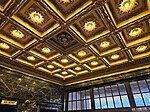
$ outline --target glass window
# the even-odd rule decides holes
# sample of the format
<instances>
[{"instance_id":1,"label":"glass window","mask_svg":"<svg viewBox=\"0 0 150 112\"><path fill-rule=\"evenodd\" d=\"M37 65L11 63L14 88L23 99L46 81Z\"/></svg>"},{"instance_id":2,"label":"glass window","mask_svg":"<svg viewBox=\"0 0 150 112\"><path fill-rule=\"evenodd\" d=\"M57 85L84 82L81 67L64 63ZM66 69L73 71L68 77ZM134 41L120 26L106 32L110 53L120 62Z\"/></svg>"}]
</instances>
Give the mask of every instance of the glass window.
<instances>
[{"instance_id":1,"label":"glass window","mask_svg":"<svg viewBox=\"0 0 150 112\"><path fill-rule=\"evenodd\" d=\"M122 106L120 96L115 96L114 99L116 109L117 108L121 108Z\"/></svg>"},{"instance_id":2,"label":"glass window","mask_svg":"<svg viewBox=\"0 0 150 112\"><path fill-rule=\"evenodd\" d=\"M107 108L106 99L107 98L101 98L101 103L102 109Z\"/></svg>"},{"instance_id":3,"label":"glass window","mask_svg":"<svg viewBox=\"0 0 150 112\"><path fill-rule=\"evenodd\" d=\"M142 96L143 94L144 101L146 106L150 106L150 93L143 93Z\"/></svg>"},{"instance_id":4,"label":"glass window","mask_svg":"<svg viewBox=\"0 0 150 112\"><path fill-rule=\"evenodd\" d=\"M72 93L69 93L69 101L73 100L72 99Z\"/></svg>"},{"instance_id":5,"label":"glass window","mask_svg":"<svg viewBox=\"0 0 150 112\"><path fill-rule=\"evenodd\" d=\"M104 87L100 87L99 89L100 97L105 97L105 94Z\"/></svg>"},{"instance_id":6,"label":"glass window","mask_svg":"<svg viewBox=\"0 0 150 112\"><path fill-rule=\"evenodd\" d=\"M144 105L141 94L134 94L134 99L137 107L138 106L144 106Z\"/></svg>"},{"instance_id":7,"label":"glass window","mask_svg":"<svg viewBox=\"0 0 150 112\"><path fill-rule=\"evenodd\" d=\"M125 96L121 96L122 101L123 105L123 107L130 107L129 99L128 99L127 95L123 95Z\"/></svg>"},{"instance_id":8,"label":"glass window","mask_svg":"<svg viewBox=\"0 0 150 112\"><path fill-rule=\"evenodd\" d=\"M106 97L107 96L112 96L112 94L110 86L105 86Z\"/></svg>"},{"instance_id":9,"label":"glass window","mask_svg":"<svg viewBox=\"0 0 150 112\"><path fill-rule=\"evenodd\" d=\"M149 90L147 84L145 80L141 80L143 81L138 81L138 82L141 92L149 92Z\"/></svg>"},{"instance_id":10,"label":"glass window","mask_svg":"<svg viewBox=\"0 0 150 112\"><path fill-rule=\"evenodd\" d=\"M114 104L113 99L112 97L107 97L108 107L109 108L114 108Z\"/></svg>"},{"instance_id":11,"label":"glass window","mask_svg":"<svg viewBox=\"0 0 150 112\"><path fill-rule=\"evenodd\" d=\"M95 104L95 109L100 109L101 105L100 107L100 102L99 98L95 99L94 98Z\"/></svg>"},{"instance_id":12,"label":"glass window","mask_svg":"<svg viewBox=\"0 0 150 112\"><path fill-rule=\"evenodd\" d=\"M119 91L118 90L117 85L112 85L111 88L112 88L112 92L114 96L117 95L119 95Z\"/></svg>"},{"instance_id":13,"label":"glass window","mask_svg":"<svg viewBox=\"0 0 150 112\"><path fill-rule=\"evenodd\" d=\"M125 85L123 84L118 84L119 90L121 95L126 94L127 94L126 91Z\"/></svg>"},{"instance_id":14,"label":"glass window","mask_svg":"<svg viewBox=\"0 0 150 112\"><path fill-rule=\"evenodd\" d=\"M77 110L81 110L81 101L77 101Z\"/></svg>"},{"instance_id":15,"label":"glass window","mask_svg":"<svg viewBox=\"0 0 150 112\"><path fill-rule=\"evenodd\" d=\"M94 98L98 98L99 97L99 93L98 90L99 92L98 88L94 88Z\"/></svg>"}]
</instances>

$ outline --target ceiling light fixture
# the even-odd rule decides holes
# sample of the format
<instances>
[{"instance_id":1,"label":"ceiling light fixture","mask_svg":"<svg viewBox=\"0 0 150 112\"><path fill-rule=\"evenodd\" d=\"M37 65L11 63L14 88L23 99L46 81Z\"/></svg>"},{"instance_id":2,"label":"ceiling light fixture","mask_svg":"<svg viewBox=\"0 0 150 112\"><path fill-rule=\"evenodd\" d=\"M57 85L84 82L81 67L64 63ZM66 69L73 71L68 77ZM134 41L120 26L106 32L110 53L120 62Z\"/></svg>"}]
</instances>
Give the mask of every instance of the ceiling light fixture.
<instances>
[{"instance_id":1,"label":"ceiling light fixture","mask_svg":"<svg viewBox=\"0 0 150 112\"><path fill-rule=\"evenodd\" d=\"M80 51L77 53L79 54L77 55L82 57L86 55L86 52L84 51Z\"/></svg>"},{"instance_id":2,"label":"ceiling light fixture","mask_svg":"<svg viewBox=\"0 0 150 112\"><path fill-rule=\"evenodd\" d=\"M93 61L90 63L93 67L94 66L98 65L98 62L97 61Z\"/></svg>"},{"instance_id":3,"label":"ceiling light fixture","mask_svg":"<svg viewBox=\"0 0 150 112\"><path fill-rule=\"evenodd\" d=\"M29 56L26 58L30 61L34 61L35 59L35 57L33 56Z\"/></svg>"},{"instance_id":4,"label":"ceiling light fixture","mask_svg":"<svg viewBox=\"0 0 150 112\"><path fill-rule=\"evenodd\" d=\"M69 73L65 71L62 72L63 75L67 75Z\"/></svg>"},{"instance_id":5,"label":"ceiling light fixture","mask_svg":"<svg viewBox=\"0 0 150 112\"><path fill-rule=\"evenodd\" d=\"M131 30L129 34L131 37L139 36L142 32L142 29L140 28L135 28Z\"/></svg>"},{"instance_id":6,"label":"ceiling light fixture","mask_svg":"<svg viewBox=\"0 0 150 112\"><path fill-rule=\"evenodd\" d=\"M139 3L135 1L137 0L123 0L120 5L119 9L123 12L127 12L132 10L135 6L136 5Z\"/></svg>"},{"instance_id":7,"label":"ceiling light fixture","mask_svg":"<svg viewBox=\"0 0 150 112\"><path fill-rule=\"evenodd\" d=\"M42 52L47 54L51 52L52 51L48 48L44 47L43 49L42 47Z\"/></svg>"},{"instance_id":8,"label":"ceiling light fixture","mask_svg":"<svg viewBox=\"0 0 150 112\"><path fill-rule=\"evenodd\" d=\"M61 62L64 63L68 63L68 60L66 59L61 59Z\"/></svg>"},{"instance_id":9,"label":"ceiling light fixture","mask_svg":"<svg viewBox=\"0 0 150 112\"><path fill-rule=\"evenodd\" d=\"M111 59L115 60L119 58L119 55L117 54L115 54L111 56Z\"/></svg>"},{"instance_id":10,"label":"ceiling light fixture","mask_svg":"<svg viewBox=\"0 0 150 112\"><path fill-rule=\"evenodd\" d=\"M55 67L52 65L47 65L47 68L52 69Z\"/></svg>"},{"instance_id":11,"label":"ceiling light fixture","mask_svg":"<svg viewBox=\"0 0 150 112\"><path fill-rule=\"evenodd\" d=\"M77 71L81 70L81 67L75 67L74 69Z\"/></svg>"},{"instance_id":12,"label":"ceiling light fixture","mask_svg":"<svg viewBox=\"0 0 150 112\"><path fill-rule=\"evenodd\" d=\"M31 12L29 16L30 16L31 21L38 24L41 24L44 20L43 16L41 15L42 14L36 11L33 12Z\"/></svg>"},{"instance_id":13,"label":"ceiling light fixture","mask_svg":"<svg viewBox=\"0 0 150 112\"><path fill-rule=\"evenodd\" d=\"M19 30L12 30L11 33L15 38L19 38L19 39L24 37L24 34Z\"/></svg>"},{"instance_id":14,"label":"ceiling light fixture","mask_svg":"<svg viewBox=\"0 0 150 112\"><path fill-rule=\"evenodd\" d=\"M110 44L110 42L106 41L104 41L100 43L100 47L105 48L107 48Z\"/></svg>"},{"instance_id":15,"label":"ceiling light fixture","mask_svg":"<svg viewBox=\"0 0 150 112\"><path fill-rule=\"evenodd\" d=\"M89 21L85 23L84 28L85 30L90 32L91 31L95 29L96 27L96 23L92 21Z\"/></svg>"},{"instance_id":16,"label":"ceiling light fixture","mask_svg":"<svg viewBox=\"0 0 150 112\"><path fill-rule=\"evenodd\" d=\"M60 0L60 2L65 3L70 3L74 0Z\"/></svg>"},{"instance_id":17,"label":"ceiling light fixture","mask_svg":"<svg viewBox=\"0 0 150 112\"><path fill-rule=\"evenodd\" d=\"M136 48L137 53L138 52L144 52L147 48L147 46L143 45L139 46Z\"/></svg>"},{"instance_id":18,"label":"ceiling light fixture","mask_svg":"<svg viewBox=\"0 0 150 112\"><path fill-rule=\"evenodd\" d=\"M10 48L10 46L8 44L4 43L0 43L0 47L1 49L5 49L6 50Z\"/></svg>"}]
</instances>

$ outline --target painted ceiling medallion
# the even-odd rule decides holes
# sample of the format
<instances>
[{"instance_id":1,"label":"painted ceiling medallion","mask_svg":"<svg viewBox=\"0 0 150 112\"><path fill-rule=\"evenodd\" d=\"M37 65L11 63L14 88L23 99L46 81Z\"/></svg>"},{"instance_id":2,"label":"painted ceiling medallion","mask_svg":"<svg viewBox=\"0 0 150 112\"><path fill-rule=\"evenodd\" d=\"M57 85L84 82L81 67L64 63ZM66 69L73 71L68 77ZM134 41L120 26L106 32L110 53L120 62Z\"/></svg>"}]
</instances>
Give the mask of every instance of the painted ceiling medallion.
<instances>
[{"instance_id":1,"label":"painted ceiling medallion","mask_svg":"<svg viewBox=\"0 0 150 112\"><path fill-rule=\"evenodd\" d=\"M6 50L10 48L10 46L8 44L4 43L0 43L0 47L1 49L5 49Z\"/></svg>"},{"instance_id":2,"label":"painted ceiling medallion","mask_svg":"<svg viewBox=\"0 0 150 112\"><path fill-rule=\"evenodd\" d=\"M84 28L85 30L91 32L89 31L93 31L96 27L96 23L93 21L89 21L84 24Z\"/></svg>"},{"instance_id":3,"label":"painted ceiling medallion","mask_svg":"<svg viewBox=\"0 0 150 112\"><path fill-rule=\"evenodd\" d=\"M33 56L29 56L26 58L30 61L34 61L35 59L35 57Z\"/></svg>"},{"instance_id":4,"label":"painted ceiling medallion","mask_svg":"<svg viewBox=\"0 0 150 112\"><path fill-rule=\"evenodd\" d=\"M84 51L80 51L77 53L79 54L77 55L82 57L86 55L86 52Z\"/></svg>"},{"instance_id":5,"label":"painted ceiling medallion","mask_svg":"<svg viewBox=\"0 0 150 112\"><path fill-rule=\"evenodd\" d=\"M31 12L29 16L30 16L31 21L37 24L41 24L44 20L43 16L41 15L42 14L36 11L33 12Z\"/></svg>"},{"instance_id":6,"label":"painted ceiling medallion","mask_svg":"<svg viewBox=\"0 0 150 112\"><path fill-rule=\"evenodd\" d=\"M90 63L93 67L94 66L98 65L98 62L97 61L93 61Z\"/></svg>"},{"instance_id":7,"label":"painted ceiling medallion","mask_svg":"<svg viewBox=\"0 0 150 112\"><path fill-rule=\"evenodd\" d=\"M62 3L70 3L75 0L58 0Z\"/></svg>"},{"instance_id":8,"label":"painted ceiling medallion","mask_svg":"<svg viewBox=\"0 0 150 112\"><path fill-rule=\"evenodd\" d=\"M62 72L63 75L67 75L69 73L65 71Z\"/></svg>"},{"instance_id":9,"label":"painted ceiling medallion","mask_svg":"<svg viewBox=\"0 0 150 112\"><path fill-rule=\"evenodd\" d=\"M15 38L19 38L20 39L24 37L24 34L19 30L12 30L11 33Z\"/></svg>"},{"instance_id":10,"label":"painted ceiling medallion","mask_svg":"<svg viewBox=\"0 0 150 112\"><path fill-rule=\"evenodd\" d=\"M55 67L52 65L47 65L47 68L52 69Z\"/></svg>"},{"instance_id":11,"label":"painted ceiling medallion","mask_svg":"<svg viewBox=\"0 0 150 112\"><path fill-rule=\"evenodd\" d=\"M61 59L61 62L64 63L68 63L68 60L66 59Z\"/></svg>"},{"instance_id":12,"label":"painted ceiling medallion","mask_svg":"<svg viewBox=\"0 0 150 112\"><path fill-rule=\"evenodd\" d=\"M133 8L139 3L135 0L123 0L120 5L119 9L123 12L126 13L124 12L128 12L132 10L133 10Z\"/></svg>"},{"instance_id":13,"label":"painted ceiling medallion","mask_svg":"<svg viewBox=\"0 0 150 112\"><path fill-rule=\"evenodd\" d=\"M47 54L51 52L52 51L48 48L44 47L43 49L42 47L42 52Z\"/></svg>"},{"instance_id":14,"label":"painted ceiling medallion","mask_svg":"<svg viewBox=\"0 0 150 112\"><path fill-rule=\"evenodd\" d=\"M142 29L140 28L135 28L131 30L129 34L131 37L139 36L142 32Z\"/></svg>"},{"instance_id":15,"label":"painted ceiling medallion","mask_svg":"<svg viewBox=\"0 0 150 112\"><path fill-rule=\"evenodd\" d=\"M77 71L81 70L81 67L75 67L74 69Z\"/></svg>"},{"instance_id":16,"label":"painted ceiling medallion","mask_svg":"<svg viewBox=\"0 0 150 112\"><path fill-rule=\"evenodd\" d=\"M147 48L147 46L143 45L139 46L136 48L137 53L138 52L144 52Z\"/></svg>"},{"instance_id":17,"label":"painted ceiling medallion","mask_svg":"<svg viewBox=\"0 0 150 112\"><path fill-rule=\"evenodd\" d=\"M120 56L117 54L115 54L111 56L112 57L110 58L114 60L119 59Z\"/></svg>"},{"instance_id":18,"label":"painted ceiling medallion","mask_svg":"<svg viewBox=\"0 0 150 112\"><path fill-rule=\"evenodd\" d=\"M100 43L100 47L104 48L108 48L106 47L110 46L110 42L106 41L104 41Z\"/></svg>"}]
</instances>

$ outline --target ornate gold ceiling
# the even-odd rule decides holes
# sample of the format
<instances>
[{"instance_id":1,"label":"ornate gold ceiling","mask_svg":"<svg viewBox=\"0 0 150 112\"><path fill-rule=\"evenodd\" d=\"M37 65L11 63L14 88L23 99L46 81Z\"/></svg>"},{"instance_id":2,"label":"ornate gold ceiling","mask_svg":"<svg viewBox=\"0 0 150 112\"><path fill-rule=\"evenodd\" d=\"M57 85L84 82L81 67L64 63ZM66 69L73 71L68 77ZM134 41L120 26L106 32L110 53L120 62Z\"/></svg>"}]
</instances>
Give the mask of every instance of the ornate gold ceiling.
<instances>
[{"instance_id":1,"label":"ornate gold ceiling","mask_svg":"<svg viewBox=\"0 0 150 112\"><path fill-rule=\"evenodd\" d=\"M0 62L1 66L35 77L61 85L69 85L83 82L93 80L98 78L110 76L150 67L150 0L1 0L0 3Z\"/></svg>"}]
</instances>

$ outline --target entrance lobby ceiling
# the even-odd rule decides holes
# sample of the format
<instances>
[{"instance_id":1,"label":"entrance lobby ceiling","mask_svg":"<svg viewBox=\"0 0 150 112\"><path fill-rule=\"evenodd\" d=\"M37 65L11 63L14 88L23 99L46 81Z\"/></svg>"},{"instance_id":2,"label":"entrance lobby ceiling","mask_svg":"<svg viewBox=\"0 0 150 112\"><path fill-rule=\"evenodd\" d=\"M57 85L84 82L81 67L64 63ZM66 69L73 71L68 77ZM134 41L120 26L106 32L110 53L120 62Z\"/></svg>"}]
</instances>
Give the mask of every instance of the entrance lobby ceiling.
<instances>
[{"instance_id":1,"label":"entrance lobby ceiling","mask_svg":"<svg viewBox=\"0 0 150 112\"><path fill-rule=\"evenodd\" d=\"M87 81L94 80L98 78L108 77L136 70L144 69L150 67L150 0L1 0L0 3L0 66L34 77L61 85L70 85Z\"/></svg>"}]
</instances>

